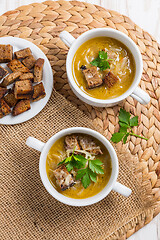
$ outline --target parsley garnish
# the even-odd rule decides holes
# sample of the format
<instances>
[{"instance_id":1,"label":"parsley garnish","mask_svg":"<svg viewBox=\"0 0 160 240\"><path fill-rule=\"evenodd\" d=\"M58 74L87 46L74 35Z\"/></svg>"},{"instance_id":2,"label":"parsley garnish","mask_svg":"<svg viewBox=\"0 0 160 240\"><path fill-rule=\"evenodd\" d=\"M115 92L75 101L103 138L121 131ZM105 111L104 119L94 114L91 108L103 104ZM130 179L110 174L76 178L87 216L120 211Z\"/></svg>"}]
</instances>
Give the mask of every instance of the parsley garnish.
<instances>
[{"instance_id":1,"label":"parsley garnish","mask_svg":"<svg viewBox=\"0 0 160 240\"><path fill-rule=\"evenodd\" d=\"M81 179L82 184L84 188L87 188L91 182L91 181L96 182L97 180L97 174L104 174L104 172L101 165L103 164L99 159L91 160L86 159L86 158L81 155L74 155L74 149L72 154L70 157L66 158L57 165L65 164L68 171L70 172L74 168L79 169L76 176L76 180ZM86 166L87 164L87 168Z\"/></svg>"},{"instance_id":2,"label":"parsley garnish","mask_svg":"<svg viewBox=\"0 0 160 240\"><path fill-rule=\"evenodd\" d=\"M66 164L66 167L68 171L74 170L72 169L74 168L78 168L76 169L84 168L87 162L87 159L81 155L74 155L74 149L73 152L71 156L67 158L66 158L57 165Z\"/></svg>"},{"instance_id":3,"label":"parsley garnish","mask_svg":"<svg viewBox=\"0 0 160 240\"><path fill-rule=\"evenodd\" d=\"M83 169L81 169L77 172L76 179L81 179L83 187L86 188L88 187L91 182L91 181L96 182L97 180L97 174L104 174L104 172L101 166L103 163L98 159L94 160L88 160L88 164L87 168Z\"/></svg>"},{"instance_id":4,"label":"parsley garnish","mask_svg":"<svg viewBox=\"0 0 160 240\"><path fill-rule=\"evenodd\" d=\"M121 141L123 138L123 143L125 144L127 140L127 137L130 135L147 140L149 140L148 139L142 136L140 136L134 133L132 129L133 126L138 126L138 116L136 116L132 118L129 117L131 117L130 113L125 111L125 110L121 108L119 114L118 119L119 117L119 122L120 128L119 132L113 134L111 140L112 142L117 143Z\"/></svg>"},{"instance_id":5,"label":"parsley garnish","mask_svg":"<svg viewBox=\"0 0 160 240\"><path fill-rule=\"evenodd\" d=\"M99 67L101 71L105 70L109 68L110 70L110 66L108 61L112 60L114 59L108 59L108 57L107 52L106 52L102 50L103 51L99 51L99 54L97 58L90 62L90 64L94 66Z\"/></svg>"}]
</instances>

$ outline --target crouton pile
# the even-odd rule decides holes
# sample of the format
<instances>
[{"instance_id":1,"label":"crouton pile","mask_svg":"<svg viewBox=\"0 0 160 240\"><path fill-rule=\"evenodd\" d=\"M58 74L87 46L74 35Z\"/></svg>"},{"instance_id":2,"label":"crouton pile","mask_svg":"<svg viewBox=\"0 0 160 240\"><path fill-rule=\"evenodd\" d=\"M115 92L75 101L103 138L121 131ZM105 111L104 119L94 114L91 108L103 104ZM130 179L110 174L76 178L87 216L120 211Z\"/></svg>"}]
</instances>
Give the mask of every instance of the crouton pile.
<instances>
[{"instance_id":1,"label":"crouton pile","mask_svg":"<svg viewBox=\"0 0 160 240\"><path fill-rule=\"evenodd\" d=\"M42 82L43 74L44 59L40 58L36 60L32 54L30 48L26 48L18 51L13 54L13 47L10 45L0 45L0 63L7 63L7 67L12 71L11 73L6 69L0 65L0 118L1 118L11 113L14 117L32 108L31 107L30 103L40 100L46 96L45 90Z\"/></svg>"}]
</instances>

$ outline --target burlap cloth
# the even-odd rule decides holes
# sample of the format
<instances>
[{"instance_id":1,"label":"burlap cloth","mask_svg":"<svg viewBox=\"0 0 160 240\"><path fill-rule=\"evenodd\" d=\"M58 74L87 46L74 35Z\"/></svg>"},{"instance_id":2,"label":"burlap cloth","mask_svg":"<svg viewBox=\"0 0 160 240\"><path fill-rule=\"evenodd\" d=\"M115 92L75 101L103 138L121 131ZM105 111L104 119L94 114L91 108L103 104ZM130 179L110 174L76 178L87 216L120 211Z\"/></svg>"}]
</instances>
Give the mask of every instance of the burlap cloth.
<instances>
[{"instance_id":1,"label":"burlap cloth","mask_svg":"<svg viewBox=\"0 0 160 240\"><path fill-rule=\"evenodd\" d=\"M132 154L121 151L118 155L120 167L119 177L118 179L120 183L124 184L132 189L132 194L128 199L114 192L112 192L103 200L96 204L85 207L73 207L62 204L49 195L42 184L39 174L39 159L40 153L26 146L25 142L28 136L33 136L45 142L55 133L65 128L76 126L88 127L95 129L92 121L83 113L67 101L64 97L53 91L52 97L43 111L34 118L25 123L13 126L1 126L1 150L0 154L1 168L1 202L0 238L5 240L12 239L30 240L37 239L76 240L82 240L115 239L119 239L124 233L135 225L139 218L143 218L143 212L153 204L149 199L146 186L142 186L142 180L135 175L135 170L133 166Z\"/></svg>"}]
</instances>

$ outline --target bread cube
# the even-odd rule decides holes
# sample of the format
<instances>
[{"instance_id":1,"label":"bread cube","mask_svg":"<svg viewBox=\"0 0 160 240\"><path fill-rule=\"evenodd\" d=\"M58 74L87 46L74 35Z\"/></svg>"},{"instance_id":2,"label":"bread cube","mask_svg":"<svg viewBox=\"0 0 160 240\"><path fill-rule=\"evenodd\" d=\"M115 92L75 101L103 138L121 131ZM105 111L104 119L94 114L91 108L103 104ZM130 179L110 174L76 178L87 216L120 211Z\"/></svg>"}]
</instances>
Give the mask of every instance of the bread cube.
<instances>
[{"instance_id":1,"label":"bread cube","mask_svg":"<svg viewBox=\"0 0 160 240\"><path fill-rule=\"evenodd\" d=\"M63 191L69 188L70 187L72 187L75 183L72 176L67 170L67 168L63 165L59 166L55 171L54 169L53 173L56 179L56 183L58 184L62 191Z\"/></svg>"},{"instance_id":2,"label":"bread cube","mask_svg":"<svg viewBox=\"0 0 160 240\"><path fill-rule=\"evenodd\" d=\"M33 56L33 55L28 56L30 57L25 58L22 62L28 69L32 69L34 66L36 62L36 60Z\"/></svg>"},{"instance_id":3,"label":"bread cube","mask_svg":"<svg viewBox=\"0 0 160 240\"><path fill-rule=\"evenodd\" d=\"M9 45L6 45L0 44L0 63L6 63L12 60L13 56L13 50L12 46L8 44Z\"/></svg>"},{"instance_id":4,"label":"bread cube","mask_svg":"<svg viewBox=\"0 0 160 240\"><path fill-rule=\"evenodd\" d=\"M79 143L81 147L82 150L85 150L92 154L96 155L103 154L103 153L99 145L97 145L91 137L85 136L80 136L79 139Z\"/></svg>"},{"instance_id":5,"label":"bread cube","mask_svg":"<svg viewBox=\"0 0 160 240\"><path fill-rule=\"evenodd\" d=\"M12 113L13 116L16 116L20 114L29 110L30 108L31 110L30 101L31 100L20 100L14 107Z\"/></svg>"},{"instance_id":6,"label":"bread cube","mask_svg":"<svg viewBox=\"0 0 160 240\"><path fill-rule=\"evenodd\" d=\"M19 78L19 80L29 80L33 81L34 80L34 76L33 73L26 73L22 74Z\"/></svg>"},{"instance_id":7,"label":"bread cube","mask_svg":"<svg viewBox=\"0 0 160 240\"><path fill-rule=\"evenodd\" d=\"M14 72L5 77L0 85L0 86L5 87L6 87L11 84L22 75L22 72Z\"/></svg>"},{"instance_id":8,"label":"bread cube","mask_svg":"<svg viewBox=\"0 0 160 240\"><path fill-rule=\"evenodd\" d=\"M0 66L0 80L8 74L8 71L4 68Z\"/></svg>"},{"instance_id":9,"label":"bread cube","mask_svg":"<svg viewBox=\"0 0 160 240\"><path fill-rule=\"evenodd\" d=\"M37 101L45 97L46 95L44 87L42 82L38 84L33 87L34 90L32 98L34 103L35 100L36 101Z\"/></svg>"},{"instance_id":10,"label":"bread cube","mask_svg":"<svg viewBox=\"0 0 160 240\"><path fill-rule=\"evenodd\" d=\"M41 58L37 59L37 60L34 67L34 82L38 82L42 81L43 73L44 59Z\"/></svg>"},{"instance_id":11,"label":"bread cube","mask_svg":"<svg viewBox=\"0 0 160 240\"><path fill-rule=\"evenodd\" d=\"M31 48L27 48L17 51L14 53L16 58L18 59L25 58L31 55L32 55L32 53L30 49Z\"/></svg>"},{"instance_id":12,"label":"bread cube","mask_svg":"<svg viewBox=\"0 0 160 240\"><path fill-rule=\"evenodd\" d=\"M107 87L110 88L119 81L118 77L116 76L110 71L105 77L103 80Z\"/></svg>"},{"instance_id":13,"label":"bread cube","mask_svg":"<svg viewBox=\"0 0 160 240\"><path fill-rule=\"evenodd\" d=\"M88 88L91 89L99 86L102 85L103 82L99 75L96 67L94 66L91 67L83 70L82 68L82 71L87 82Z\"/></svg>"},{"instance_id":14,"label":"bread cube","mask_svg":"<svg viewBox=\"0 0 160 240\"><path fill-rule=\"evenodd\" d=\"M33 89L32 82L29 80L25 80L21 81L17 81L15 84L14 90L15 98L18 99L30 99L32 97L33 93Z\"/></svg>"},{"instance_id":15,"label":"bread cube","mask_svg":"<svg viewBox=\"0 0 160 240\"><path fill-rule=\"evenodd\" d=\"M9 91L4 97L5 102L11 107L15 106L18 100L16 99L14 94L14 90L12 90L10 89Z\"/></svg>"},{"instance_id":16,"label":"bread cube","mask_svg":"<svg viewBox=\"0 0 160 240\"><path fill-rule=\"evenodd\" d=\"M0 87L0 99L8 92L7 88L4 88Z\"/></svg>"},{"instance_id":17,"label":"bread cube","mask_svg":"<svg viewBox=\"0 0 160 240\"><path fill-rule=\"evenodd\" d=\"M29 69L22 64L19 60L15 59L14 59L6 65L14 72L29 72Z\"/></svg>"},{"instance_id":18,"label":"bread cube","mask_svg":"<svg viewBox=\"0 0 160 240\"><path fill-rule=\"evenodd\" d=\"M78 140L78 136L73 134L71 135L69 135L65 137L65 149L67 150L68 149L73 150L75 147L75 153L76 151L76 150L80 150L80 146Z\"/></svg>"},{"instance_id":19,"label":"bread cube","mask_svg":"<svg viewBox=\"0 0 160 240\"><path fill-rule=\"evenodd\" d=\"M7 115L11 113L11 109L8 105L3 98L1 99L0 100L0 118L2 118Z\"/></svg>"}]
</instances>

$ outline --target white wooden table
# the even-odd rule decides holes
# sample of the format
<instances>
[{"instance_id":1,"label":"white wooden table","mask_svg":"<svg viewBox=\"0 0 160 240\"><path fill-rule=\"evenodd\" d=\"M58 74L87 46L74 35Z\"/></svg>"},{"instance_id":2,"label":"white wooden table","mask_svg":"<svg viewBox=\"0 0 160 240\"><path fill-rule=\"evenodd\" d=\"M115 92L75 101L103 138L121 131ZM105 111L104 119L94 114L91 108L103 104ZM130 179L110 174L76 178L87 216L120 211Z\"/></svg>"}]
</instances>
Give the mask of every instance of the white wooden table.
<instances>
[{"instance_id":1,"label":"white wooden table","mask_svg":"<svg viewBox=\"0 0 160 240\"><path fill-rule=\"evenodd\" d=\"M82 0L85 2L89 2L95 4L100 5L106 8L118 11L122 14L126 15L132 19L135 23L151 34L156 38L159 43L160 41L160 0ZM146 226L130 237L129 240L160 240L160 214L155 218L153 219L151 223L150 223ZM0 0L0 15L9 10L12 10L22 5L29 4L35 2L42 2L45 0Z\"/></svg>"}]
</instances>

